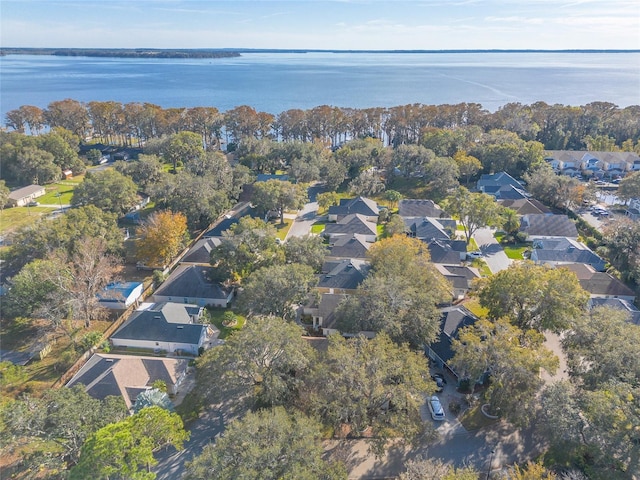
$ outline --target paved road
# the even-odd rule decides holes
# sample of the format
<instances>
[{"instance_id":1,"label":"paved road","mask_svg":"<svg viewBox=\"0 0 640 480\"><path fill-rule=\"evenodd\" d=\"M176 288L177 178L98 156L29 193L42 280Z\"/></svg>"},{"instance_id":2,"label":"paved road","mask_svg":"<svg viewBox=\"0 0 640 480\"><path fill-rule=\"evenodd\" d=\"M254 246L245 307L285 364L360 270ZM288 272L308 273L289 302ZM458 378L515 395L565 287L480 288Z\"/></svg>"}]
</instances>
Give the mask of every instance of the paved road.
<instances>
[{"instance_id":1,"label":"paved road","mask_svg":"<svg viewBox=\"0 0 640 480\"><path fill-rule=\"evenodd\" d=\"M492 234L496 231L488 228L477 229L474 237L478 245L484 256L483 258L487 264L492 273L496 273L509 267L512 262L512 260L508 258L503 249Z\"/></svg>"},{"instance_id":2,"label":"paved road","mask_svg":"<svg viewBox=\"0 0 640 480\"><path fill-rule=\"evenodd\" d=\"M318 192L322 191L322 186L315 186L309 187L308 194L310 201L298 213L293 223L286 236L285 241L290 237L303 237L310 234L312 224L316 221L316 217L318 208L318 205L315 199Z\"/></svg>"}]
</instances>

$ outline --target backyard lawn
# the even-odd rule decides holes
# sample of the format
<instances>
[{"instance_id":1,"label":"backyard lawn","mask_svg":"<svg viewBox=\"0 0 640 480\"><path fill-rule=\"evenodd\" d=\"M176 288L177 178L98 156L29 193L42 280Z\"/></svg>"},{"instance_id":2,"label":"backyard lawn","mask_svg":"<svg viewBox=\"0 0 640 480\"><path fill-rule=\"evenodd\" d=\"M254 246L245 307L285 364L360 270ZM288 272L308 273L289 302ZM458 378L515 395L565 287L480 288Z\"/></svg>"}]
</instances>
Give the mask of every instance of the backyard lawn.
<instances>
[{"instance_id":1,"label":"backyard lawn","mask_svg":"<svg viewBox=\"0 0 640 480\"><path fill-rule=\"evenodd\" d=\"M236 312L232 312L237 316L237 324L232 327L225 327L223 324L224 314L233 310L221 308L207 308L207 314L209 315L210 321L215 326L220 330L219 339L224 339L234 332L242 329L246 321L246 318Z\"/></svg>"},{"instance_id":2,"label":"backyard lawn","mask_svg":"<svg viewBox=\"0 0 640 480\"><path fill-rule=\"evenodd\" d=\"M60 205L70 205L75 187L84 180L84 174L67 180L62 180L53 184L45 186L46 194L43 196L38 198L37 201L41 204Z\"/></svg>"}]
</instances>

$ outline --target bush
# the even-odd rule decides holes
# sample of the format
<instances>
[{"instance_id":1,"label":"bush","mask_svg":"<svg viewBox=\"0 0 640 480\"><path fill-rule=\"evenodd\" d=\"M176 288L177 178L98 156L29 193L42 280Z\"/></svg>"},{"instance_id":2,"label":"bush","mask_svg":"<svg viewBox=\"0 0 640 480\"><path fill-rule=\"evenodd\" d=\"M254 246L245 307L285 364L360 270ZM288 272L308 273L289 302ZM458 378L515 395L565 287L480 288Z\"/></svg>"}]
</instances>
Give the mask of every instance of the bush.
<instances>
[{"instance_id":1,"label":"bush","mask_svg":"<svg viewBox=\"0 0 640 480\"><path fill-rule=\"evenodd\" d=\"M223 318L222 323L224 327L232 327L236 325L238 320L236 315L231 311L227 311L223 314Z\"/></svg>"},{"instance_id":2,"label":"bush","mask_svg":"<svg viewBox=\"0 0 640 480\"><path fill-rule=\"evenodd\" d=\"M517 242L521 243L525 243L527 241L528 235L526 232L517 232L515 236Z\"/></svg>"},{"instance_id":3,"label":"bush","mask_svg":"<svg viewBox=\"0 0 640 480\"><path fill-rule=\"evenodd\" d=\"M83 351L89 350L93 347L99 345L102 340L102 334L99 332L90 332L83 336L79 344Z\"/></svg>"},{"instance_id":4,"label":"bush","mask_svg":"<svg viewBox=\"0 0 640 480\"><path fill-rule=\"evenodd\" d=\"M471 393L471 383L470 379L462 379L464 380L460 380L458 387L458 391L465 393Z\"/></svg>"},{"instance_id":5,"label":"bush","mask_svg":"<svg viewBox=\"0 0 640 480\"><path fill-rule=\"evenodd\" d=\"M462 407L459 401L455 400L454 400L449 403L449 409L452 414L457 415L460 413Z\"/></svg>"},{"instance_id":6,"label":"bush","mask_svg":"<svg viewBox=\"0 0 640 480\"><path fill-rule=\"evenodd\" d=\"M515 241L514 237L511 235L505 235L501 240L500 244L501 243L506 245L513 244Z\"/></svg>"}]
</instances>

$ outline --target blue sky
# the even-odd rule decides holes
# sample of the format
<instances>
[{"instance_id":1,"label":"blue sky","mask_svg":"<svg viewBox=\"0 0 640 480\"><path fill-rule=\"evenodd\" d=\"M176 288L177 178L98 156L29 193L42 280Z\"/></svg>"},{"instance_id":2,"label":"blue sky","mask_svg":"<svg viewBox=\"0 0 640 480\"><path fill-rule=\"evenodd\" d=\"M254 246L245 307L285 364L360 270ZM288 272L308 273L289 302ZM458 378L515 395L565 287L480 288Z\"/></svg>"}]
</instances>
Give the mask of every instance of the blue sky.
<instances>
[{"instance_id":1,"label":"blue sky","mask_svg":"<svg viewBox=\"0 0 640 480\"><path fill-rule=\"evenodd\" d=\"M213 48L297 48L322 49L640 49L640 0L417 0L413 1L351 0L230 1L128 0L79 1L67 0L0 0L0 45L8 47Z\"/></svg>"}]
</instances>

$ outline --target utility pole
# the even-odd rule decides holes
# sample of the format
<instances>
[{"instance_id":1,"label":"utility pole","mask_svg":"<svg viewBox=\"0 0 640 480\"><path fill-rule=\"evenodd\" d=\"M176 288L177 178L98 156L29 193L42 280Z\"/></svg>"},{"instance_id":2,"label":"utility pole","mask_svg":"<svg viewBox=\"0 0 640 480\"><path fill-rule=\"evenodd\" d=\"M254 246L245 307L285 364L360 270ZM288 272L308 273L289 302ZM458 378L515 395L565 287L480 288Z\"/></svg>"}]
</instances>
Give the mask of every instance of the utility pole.
<instances>
[{"instance_id":1,"label":"utility pole","mask_svg":"<svg viewBox=\"0 0 640 480\"><path fill-rule=\"evenodd\" d=\"M489 461L488 472L487 470L486 480L489 480L490 478L492 467L492 462L493 456L495 452L495 448L493 448L490 453Z\"/></svg>"}]
</instances>

